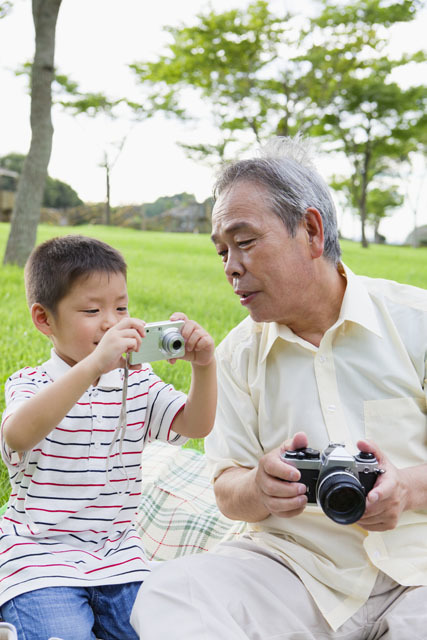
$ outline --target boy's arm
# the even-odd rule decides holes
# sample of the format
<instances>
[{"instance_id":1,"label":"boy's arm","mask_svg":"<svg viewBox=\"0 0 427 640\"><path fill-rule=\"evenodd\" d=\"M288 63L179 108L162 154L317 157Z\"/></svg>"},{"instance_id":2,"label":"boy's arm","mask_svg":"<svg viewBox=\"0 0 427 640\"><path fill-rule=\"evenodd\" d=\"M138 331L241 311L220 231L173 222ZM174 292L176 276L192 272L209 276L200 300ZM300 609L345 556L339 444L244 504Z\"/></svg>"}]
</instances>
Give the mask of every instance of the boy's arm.
<instances>
[{"instance_id":1,"label":"boy's arm","mask_svg":"<svg viewBox=\"0 0 427 640\"><path fill-rule=\"evenodd\" d=\"M212 337L198 324L190 320L183 313L174 313L170 320L185 320L185 324L182 330L182 334L185 340L185 346L186 352L183 358L192 364L192 376L190 388L184 409L177 415L173 423L173 431L181 435L191 438L201 438L206 436L212 429L215 417L217 398L217 386L215 352L215 346Z\"/></svg>"},{"instance_id":2,"label":"boy's arm","mask_svg":"<svg viewBox=\"0 0 427 640\"><path fill-rule=\"evenodd\" d=\"M3 436L7 445L13 450L20 452L28 451L32 448L54 429L61 421L96 378L97 376L89 356L71 368L60 378L20 405L13 414L6 419L3 426Z\"/></svg>"},{"instance_id":3,"label":"boy's arm","mask_svg":"<svg viewBox=\"0 0 427 640\"><path fill-rule=\"evenodd\" d=\"M61 421L88 388L92 384L105 372L124 365L122 354L131 349L140 349L141 337L144 333L144 323L130 318L125 318L116 325L107 331L95 350L85 358L76 364L65 374L19 406L14 413L5 420L3 427L3 437L10 449L19 452L28 451L50 433Z\"/></svg>"},{"instance_id":4,"label":"boy's arm","mask_svg":"<svg viewBox=\"0 0 427 640\"><path fill-rule=\"evenodd\" d=\"M216 367L214 358L211 363L204 366L192 365L192 377L190 389L184 408L176 417L173 423L173 431L181 435L191 438L201 438L206 436L211 430L213 426L215 417L217 396L216 389Z\"/></svg>"}]
</instances>

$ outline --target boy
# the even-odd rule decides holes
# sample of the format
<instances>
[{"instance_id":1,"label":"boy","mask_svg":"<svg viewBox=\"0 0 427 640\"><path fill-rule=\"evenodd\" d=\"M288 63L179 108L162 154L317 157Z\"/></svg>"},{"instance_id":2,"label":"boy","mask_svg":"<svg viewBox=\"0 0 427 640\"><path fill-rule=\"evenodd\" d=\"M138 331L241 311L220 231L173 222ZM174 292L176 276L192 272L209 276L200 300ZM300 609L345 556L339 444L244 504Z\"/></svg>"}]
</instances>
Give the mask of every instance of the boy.
<instances>
[{"instance_id":1,"label":"boy","mask_svg":"<svg viewBox=\"0 0 427 640\"><path fill-rule=\"evenodd\" d=\"M6 383L6 404L2 424L2 456L9 469L12 492L0 532L0 608L3 618L17 627L19 639L46 640L53 635L68 640L138 638L129 623L130 612L139 587L149 567L132 520L140 499L142 449L146 441L158 439L181 445L187 438L204 437L212 429L216 403L216 377L213 340L207 332L180 312L170 318L185 320L182 333L186 343L185 359L192 364L192 380L188 398L158 378L147 364L127 372L123 354L138 350L145 335L144 321L129 317L125 261L119 252L95 239L72 235L50 239L33 250L25 269L25 286L33 324L54 343L50 360L40 366L27 367L12 375ZM126 420L121 412L123 387L127 385Z\"/></svg>"}]
</instances>

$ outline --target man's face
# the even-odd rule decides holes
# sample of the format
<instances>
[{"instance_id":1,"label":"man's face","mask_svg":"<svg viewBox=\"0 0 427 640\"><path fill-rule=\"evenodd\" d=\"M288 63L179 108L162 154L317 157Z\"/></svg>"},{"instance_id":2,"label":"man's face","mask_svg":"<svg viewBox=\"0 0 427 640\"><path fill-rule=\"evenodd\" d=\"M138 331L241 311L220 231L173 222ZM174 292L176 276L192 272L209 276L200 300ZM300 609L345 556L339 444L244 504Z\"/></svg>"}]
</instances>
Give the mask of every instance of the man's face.
<instances>
[{"instance_id":1,"label":"man's face","mask_svg":"<svg viewBox=\"0 0 427 640\"><path fill-rule=\"evenodd\" d=\"M49 322L51 329L51 338L56 352L67 363L72 366L94 351L97 345L107 330L128 315L128 297L125 277L120 273L95 272L84 278L77 279L71 290L59 303L55 314L49 314Z\"/></svg>"},{"instance_id":2,"label":"man's face","mask_svg":"<svg viewBox=\"0 0 427 640\"><path fill-rule=\"evenodd\" d=\"M306 295L307 287L313 276L312 260L309 245L310 239L304 224L299 227L295 237L290 236L283 222L268 206L268 194L264 187L242 180L220 196L214 206L212 217L212 238L218 254L222 257L226 277L239 297L242 305L246 307L254 320L260 322L274 321L291 327L298 326L306 310Z\"/></svg>"}]
</instances>

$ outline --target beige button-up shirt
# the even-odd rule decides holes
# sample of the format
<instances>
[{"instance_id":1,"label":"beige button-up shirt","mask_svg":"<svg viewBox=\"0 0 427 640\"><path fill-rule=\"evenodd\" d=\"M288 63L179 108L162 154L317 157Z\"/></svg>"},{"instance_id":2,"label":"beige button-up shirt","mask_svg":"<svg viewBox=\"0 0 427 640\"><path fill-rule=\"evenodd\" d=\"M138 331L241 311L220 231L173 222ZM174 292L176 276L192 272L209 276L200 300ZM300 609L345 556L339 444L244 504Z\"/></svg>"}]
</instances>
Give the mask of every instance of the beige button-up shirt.
<instances>
[{"instance_id":1,"label":"beige button-up shirt","mask_svg":"<svg viewBox=\"0 0 427 640\"><path fill-rule=\"evenodd\" d=\"M206 443L206 451L216 477L226 468L235 466L253 468L264 454L280 445L298 431L306 432L310 447L322 450L330 442L343 442L352 454L357 453L356 442L365 437L374 440L394 464L400 468L427 463L427 402L426 398L427 318L427 291L385 280L356 276L345 266L347 286L338 320L324 335L318 348L294 334L288 327L274 323L255 323L248 317L229 333L217 350L219 377L219 398L216 424ZM357 525L340 525L327 518L317 505L308 505L302 515L289 519L272 516L258 523L248 523L246 532L255 541L282 556L299 575L333 629L337 628L368 599L380 569L402 585L427 585L427 509L403 513L396 529L384 532L368 532Z\"/></svg>"}]
</instances>

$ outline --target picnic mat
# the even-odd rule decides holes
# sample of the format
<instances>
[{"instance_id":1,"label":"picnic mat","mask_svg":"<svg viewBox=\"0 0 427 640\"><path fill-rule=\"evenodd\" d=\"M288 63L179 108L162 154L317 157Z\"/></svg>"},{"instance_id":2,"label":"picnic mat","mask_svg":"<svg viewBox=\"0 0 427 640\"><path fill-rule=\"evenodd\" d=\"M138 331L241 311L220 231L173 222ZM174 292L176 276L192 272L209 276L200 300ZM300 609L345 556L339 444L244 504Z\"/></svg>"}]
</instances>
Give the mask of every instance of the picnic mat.
<instances>
[{"instance_id":1,"label":"picnic mat","mask_svg":"<svg viewBox=\"0 0 427 640\"><path fill-rule=\"evenodd\" d=\"M201 552L210 549L223 538L231 539L243 529L244 525L231 520L222 515L216 505L212 484L210 483L204 455L192 449L184 449L156 441L146 446L142 456L142 495L135 523L137 531L142 537L148 560L168 560L185 554ZM5 506L0 511L0 520Z\"/></svg>"},{"instance_id":2,"label":"picnic mat","mask_svg":"<svg viewBox=\"0 0 427 640\"><path fill-rule=\"evenodd\" d=\"M149 559L166 560L186 554L206 551L223 539L234 536L244 526L227 518L221 514L216 505L213 488L210 482L204 456L195 450L176 447L159 442L153 442L145 448L142 458L142 497L136 520L136 527L144 542L144 546Z\"/></svg>"}]
</instances>

